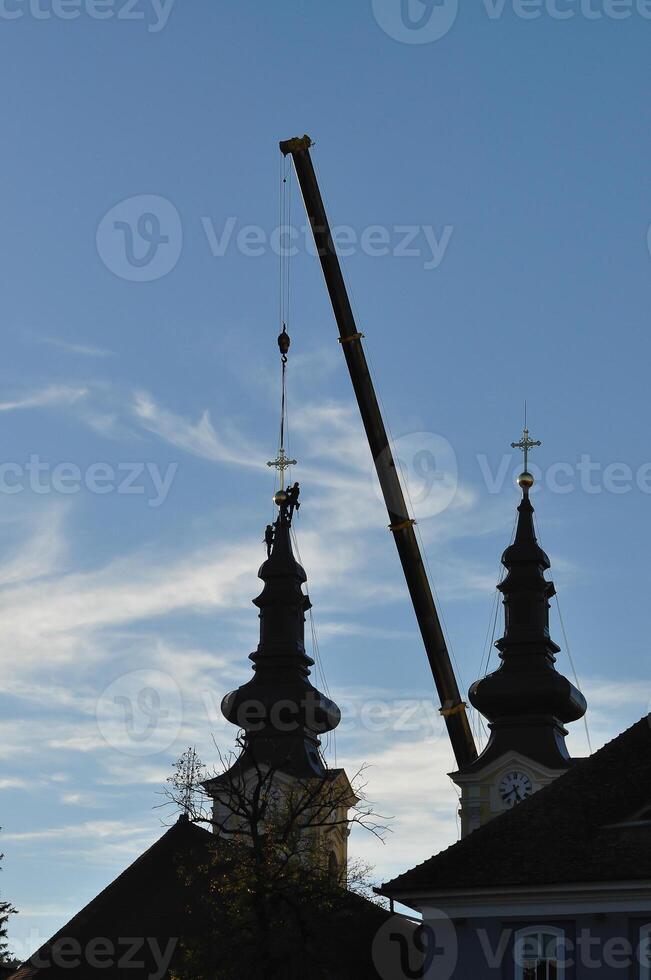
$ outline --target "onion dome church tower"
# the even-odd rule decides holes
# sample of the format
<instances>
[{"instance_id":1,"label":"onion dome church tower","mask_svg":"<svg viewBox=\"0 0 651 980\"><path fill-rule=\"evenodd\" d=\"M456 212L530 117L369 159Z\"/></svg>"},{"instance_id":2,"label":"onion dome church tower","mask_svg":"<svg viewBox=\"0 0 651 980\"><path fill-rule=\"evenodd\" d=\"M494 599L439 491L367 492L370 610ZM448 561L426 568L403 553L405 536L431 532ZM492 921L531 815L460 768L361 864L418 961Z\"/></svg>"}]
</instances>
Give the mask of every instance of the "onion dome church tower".
<instances>
[{"instance_id":1,"label":"onion dome church tower","mask_svg":"<svg viewBox=\"0 0 651 980\"><path fill-rule=\"evenodd\" d=\"M308 580L305 571L294 557L290 535L291 521L289 505L283 503L272 533L267 534L269 556L257 573L264 583L262 593L253 601L260 611L260 641L257 649L250 657L254 665L254 674L250 681L224 697L221 711L227 719L245 732L245 746L240 765L255 764L267 766L299 778L326 778L326 769L320 751L319 736L335 729L341 720L340 709L309 682L310 667L315 663L306 653L304 643L305 614L312 605L301 587Z\"/></svg>"},{"instance_id":2,"label":"onion dome church tower","mask_svg":"<svg viewBox=\"0 0 651 980\"><path fill-rule=\"evenodd\" d=\"M265 583L260 595L252 601L259 608L260 636L257 650L250 655L254 673L250 680L223 698L221 709L224 716L241 731L241 753L233 766L225 773L204 783L204 787L213 800L213 820L216 833L227 835L235 833L242 808L241 790L254 784L280 801L313 799L319 812L315 818L313 806L302 823L313 845L325 859L330 872L344 883L347 863L348 811L358 801L343 769L328 769L321 752L320 737L334 730L342 719L339 707L308 680L314 662L306 653L304 639L305 617L312 604L302 589L308 577L294 556L291 535L292 522L300 507L298 482L285 490L285 470L297 461L286 458L282 424L279 457L269 464L280 471L280 488L273 497L280 513L274 524L267 526L265 537L267 556L257 575ZM279 339L283 363L283 407L285 367L289 338L284 330Z\"/></svg>"},{"instance_id":3,"label":"onion dome church tower","mask_svg":"<svg viewBox=\"0 0 651 980\"><path fill-rule=\"evenodd\" d=\"M549 607L556 588L543 574L550 568L550 560L537 542L529 493L534 481L527 468L528 452L534 445L526 428L522 442L512 445L525 451L525 470L517 479L522 492L514 541L501 557L508 574L498 586L504 598L505 633L496 643L502 663L496 671L475 682L469 693L470 702L489 722L490 738L484 751L475 762L451 776L461 789L462 836L466 835L504 810L512 807L568 770L572 764L565 742L566 724L581 719L587 710L586 701L578 689L554 667L559 648L549 635Z\"/></svg>"}]
</instances>

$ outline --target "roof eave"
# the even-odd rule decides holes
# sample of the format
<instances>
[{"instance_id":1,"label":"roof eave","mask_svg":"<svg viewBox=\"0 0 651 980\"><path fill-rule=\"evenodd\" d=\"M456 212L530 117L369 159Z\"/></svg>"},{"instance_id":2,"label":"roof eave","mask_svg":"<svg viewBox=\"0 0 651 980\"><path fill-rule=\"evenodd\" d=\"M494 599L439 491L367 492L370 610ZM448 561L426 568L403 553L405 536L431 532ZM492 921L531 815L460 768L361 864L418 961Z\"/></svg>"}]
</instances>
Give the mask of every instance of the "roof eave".
<instances>
[{"instance_id":1,"label":"roof eave","mask_svg":"<svg viewBox=\"0 0 651 980\"><path fill-rule=\"evenodd\" d=\"M600 912L605 908L612 911L651 912L651 878L637 881L573 882L552 884L541 886L507 886L491 888L455 889L437 891L433 888L393 888L383 885L375 890L377 894L420 911L429 906L444 912L451 917L471 917L479 915L526 915L534 911L538 914L549 914L553 912L584 913Z\"/></svg>"}]
</instances>

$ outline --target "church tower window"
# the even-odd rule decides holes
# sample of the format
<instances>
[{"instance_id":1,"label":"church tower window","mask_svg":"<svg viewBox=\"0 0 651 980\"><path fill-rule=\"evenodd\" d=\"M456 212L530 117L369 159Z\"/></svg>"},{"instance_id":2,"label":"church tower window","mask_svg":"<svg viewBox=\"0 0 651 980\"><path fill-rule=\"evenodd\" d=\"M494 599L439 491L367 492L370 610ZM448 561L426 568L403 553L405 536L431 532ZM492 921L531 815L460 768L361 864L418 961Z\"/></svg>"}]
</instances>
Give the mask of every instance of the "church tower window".
<instances>
[{"instance_id":1,"label":"church tower window","mask_svg":"<svg viewBox=\"0 0 651 980\"><path fill-rule=\"evenodd\" d=\"M515 980L564 980L565 975L564 964L564 934L562 930L549 927L540 928L536 927L522 930L517 933L514 952L515 960Z\"/></svg>"}]
</instances>

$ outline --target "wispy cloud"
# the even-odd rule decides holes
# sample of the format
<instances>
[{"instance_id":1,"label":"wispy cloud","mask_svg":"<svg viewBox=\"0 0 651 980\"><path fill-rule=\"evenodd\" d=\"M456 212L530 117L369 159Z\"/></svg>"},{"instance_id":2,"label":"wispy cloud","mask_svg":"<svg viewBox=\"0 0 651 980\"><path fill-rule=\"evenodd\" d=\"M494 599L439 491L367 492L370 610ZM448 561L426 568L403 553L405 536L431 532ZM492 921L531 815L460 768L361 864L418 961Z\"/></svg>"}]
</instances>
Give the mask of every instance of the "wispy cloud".
<instances>
[{"instance_id":1,"label":"wispy cloud","mask_svg":"<svg viewBox=\"0 0 651 980\"><path fill-rule=\"evenodd\" d=\"M59 801L65 806L70 806L82 809L104 809L108 807L113 806L116 800L120 795L114 791L110 794L87 790L72 790L60 794Z\"/></svg>"},{"instance_id":2,"label":"wispy cloud","mask_svg":"<svg viewBox=\"0 0 651 980\"><path fill-rule=\"evenodd\" d=\"M134 416L146 430L188 453L213 462L251 468L262 468L264 456L262 451L247 445L246 441L239 436L231 442L219 435L212 424L209 412L204 411L197 422L192 422L158 404L153 397L143 390L134 396L132 408Z\"/></svg>"},{"instance_id":3,"label":"wispy cloud","mask_svg":"<svg viewBox=\"0 0 651 980\"><path fill-rule=\"evenodd\" d=\"M10 401L0 403L0 411L9 411L47 407L57 405L67 406L79 401L89 395L89 389L85 387L58 386L54 385L32 392Z\"/></svg>"},{"instance_id":4,"label":"wispy cloud","mask_svg":"<svg viewBox=\"0 0 651 980\"><path fill-rule=\"evenodd\" d=\"M37 513L32 512L22 517L22 521L28 524L28 531L12 555L6 556L0 564L0 586L23 583L51 575L59 569L67 552L67 542L63 528L68 508L63 504L57 503L41 508Z\"/></svg>"},{"instance_id":5,"label":"wispy cloud","mask_svg":"<svg viewBox=\"0 0 651 980\"><path fill-rule=\"evenodd\" d=\"M49 345L71 353L91 357L102 358L114 356L114 352L110 350L89 345L66 341L62 339L48 336L37 336L37 341L43 344Z\"/></svg>"},{"instance_id":6,"label":"wispy cloud","mask_svg":"<svg viewBox=\"0 0 651 980\"><path fill-rule=\"evenodd\" d=\"M31 830L3 832L3 840L21 844L30 844L38 842L70 842L78 854L101 860L109 855L115 857L116 853L134 855L144 838L148 843L157 835L150 824L133 824L128 821L110 820L94 820L54 827L45 827ZM68 853L63 846L60 853Z\"/></svg>"},{"instance_id":7,"label":"wispy cloud","mask_svg":"<svg viewBox=\"0 0 651 980\"><path fill-rule=\"evenodd\" d=\"M136 554L115 560L95 571L70 573L54 577L45 589L41 584L26 581L9 585L0 596L0 634L4 651L13 650L12 671L4 673L2 684L11 688L26 670L28 674L41 662L45 648L50 667L74 662L78 656L85 665L93 663L97 651L91 639L95 632L164 617L179 611L198 613L244 607L248 603L252 571L259 562L259 547L252 543L222 547L218 546L194 549L175 561L161 564L157 555Z\"/></svg>"},{"instance_id":8,"label":"wispy cloud","mask_svg":"<svg viewBox=\"0 0 651 980\"><path fill-rule=\"evenodd\" d=\"M11 777L7 778L0 778L0 789L4 790L11 789L25 789L30 786L30 782L26 779L18 777Z\"/></svg>"}]
</instances>

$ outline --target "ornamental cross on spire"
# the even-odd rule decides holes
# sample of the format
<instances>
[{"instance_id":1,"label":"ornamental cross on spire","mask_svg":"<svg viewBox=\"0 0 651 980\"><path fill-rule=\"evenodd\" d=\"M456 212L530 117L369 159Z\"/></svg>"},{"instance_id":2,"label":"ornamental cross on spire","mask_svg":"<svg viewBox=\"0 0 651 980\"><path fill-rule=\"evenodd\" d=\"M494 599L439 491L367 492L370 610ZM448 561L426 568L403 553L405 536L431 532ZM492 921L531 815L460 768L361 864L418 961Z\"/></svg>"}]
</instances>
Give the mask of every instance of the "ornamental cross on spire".
<instances>
[{"instance_id":1,"label":"ornamental cross on spire","mask_svg":"<svg viewBox=\"0 0 651 980\"><path fill-rule=\"evenodd\" d=\"M528 457L529 451L533 448L539 447L542 445L541 441L535 441L530 438L529 429L525 426L521 441L516 443L514 442L511 444L512 448L522 450L524 454L524 471L528 473Z\"/></svg>"},{"instance_id":2,"label":"ornamental cross on spire","mask_svg":"<svg viewBox=\"0 0 651 980\"><path fill-rule=\"evenodd\" d=\"M296 459L288 459L284 446L279 449L278 457L274 460L266 462L269 467L274 467L280 472L280 489L281 491L285 489L285 471L294 465L298 465Z\"/></svg>"}]
</instances>

